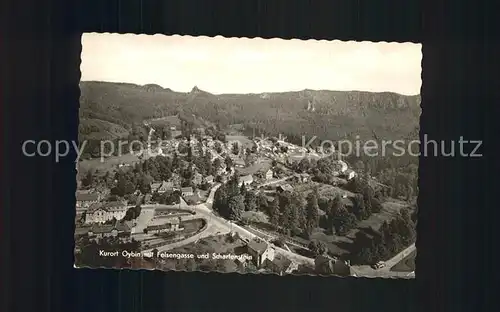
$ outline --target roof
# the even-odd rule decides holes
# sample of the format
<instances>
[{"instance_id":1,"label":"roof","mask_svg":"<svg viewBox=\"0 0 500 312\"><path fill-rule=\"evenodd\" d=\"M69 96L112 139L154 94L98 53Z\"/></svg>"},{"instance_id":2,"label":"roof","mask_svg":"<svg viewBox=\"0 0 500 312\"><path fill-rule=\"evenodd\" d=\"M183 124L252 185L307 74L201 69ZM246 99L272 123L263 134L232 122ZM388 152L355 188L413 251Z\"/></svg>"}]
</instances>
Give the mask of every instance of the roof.
<instances>
[{"instance_id":1,"label":"roof","mask_svg":"<svg viewBox=\"0 0 500 312\"><path fill-rule=\"evenodd\" d=\"M88 212L90 213L97 210L101 209L106 211L109 210L114 210L119 209L119 210L123 209L127 209L127 207L125 203L117 201L117 202L99 203L95 203L91 205L87 211Z\"/></svg>"},{"instance_id":2,"label":"roof","mask_svg":"<svg viewBox=\"0 0 500 312\"><path fill-rule=\"evenodd\" d=\"M154 182L151 184L151 188L154 189L156 189L160 187L161 186L163 182Z\"/></svg>"},{"instance_id":3,"label":"roof","mask_svg":"<svg viewBox=\"0 0 500 312\"><path fill-rule=\"evenodd\" d=\"M213 179L214 179L214 176L213 175L209 175L205 177L206 180Z\"/></svg>"},{"instance_id":4,"label":"roof","mask_svg":"<svg viewBox=\"0 0 500 312\"><path fill-rule=\"evenodd\" d=\"M292 261L284 256L278 255L273 259L272 263L278 267L279 268L285 270L289 268L292 263Z\"/></svg>"},{"instance_id":5,"label":"roof","mask_svg":"<svg viewBox=\"0 0 500 312\"><path fill-rule=\"evenodd\" d=\"M283 190L286 191L293 192L294 189L293 188L290 184L284 184L279 186L277 187L279 187Z\"/></svg>"},{"instance_id":6,"label":"roof","mask_svg":"<svg viewBox=\"0 0 500 312\"><path fill-rule=\"evenodd\" d=\"M87 211L88 212L94 211L102 207L102 204L100 203L94 203L90 205Z\"/></svg>"},{"instance_id":7,"label":"roof","mask_svg":"<svg viewBox=\"0 0 500 312\"><path fill-rule=\"evenodd\" d=\"M268 244L264 242L250 241L247 245L247 247L255 251L260 254L261 254L267 250L268 248Z\"/></svg>"},{"instance_id":8,"label":"roof","mask_svg":"<svg viewBox=\"0 0 500 312\"><path fill-rule=\"evenodd\" d=\"M130 231L130 229L126 224L118 223L118 222L114 225L95 225L91 227L90 231L93 233L107 233L111 232L116 229L119 232L126 232Z\"/></svg>"},{"instance_id":9,"label":"roof","mask_svg":"<svg viewBox=\"0 0 500 312\"><path fill-rule=\"evenodd\" d=\"M97 193L85 193L77 192L76 195L76 200L79 201L98 201L99 197Z\"/></svg>"},{"instance_id":10,"label":"roof","mask_svg":"<svg viewBox=\"0 0 500 312\"><path fill-rule=\"evenodd\" d=\"M182 193L193 192L193 188L191 187L183 187L182 189L181 187L181 191Z\"/></svg>"},{"instance_id":11,"label":"roof","mask_svg":"<svg viewBox=\"0 0 500 312\"><path fill-rule=\"evenodd\" d=\"M252 175L247 175L240 177L240 181L243 182L249 181L253 181L253 179Z\"/></svg>"},{"instance_id":12,"label":"roof","mask_svg":"<svg viewBox=\"0 0 500 312\"><path fill-rule=\"evenodd\" d=\"M158 188L166 188L173 187L173 184L175 184L171 181L164 181L160 184L162 185Z\"/></svg>"},{"instance_id":13,"label":"roof","mask_svg":"<svg viewBox=\"0 0 500 312\"><path fill-rule=\"evenodd\" d=\"M235 159L233 159L234 164L243 165L245 165L245 161L243 159L239 158Z\"/></svg>"}]
</instances>

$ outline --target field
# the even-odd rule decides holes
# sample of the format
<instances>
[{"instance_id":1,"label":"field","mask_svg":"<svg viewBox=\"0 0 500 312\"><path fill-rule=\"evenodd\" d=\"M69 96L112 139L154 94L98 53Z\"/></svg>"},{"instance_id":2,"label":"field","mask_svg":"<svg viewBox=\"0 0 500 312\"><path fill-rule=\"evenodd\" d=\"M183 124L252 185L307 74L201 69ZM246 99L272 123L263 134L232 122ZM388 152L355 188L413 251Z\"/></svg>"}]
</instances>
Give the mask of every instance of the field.
<instances>
[{"instance_id":1,"label":"field","mask_svg":"<svg viewBox=\"0 0 500 312\"><path fill-rule=\"evenodd\" d=\"M396 272L411 272L415 271L415 267L416 251L415 251L411 253L401 261L392 267L390 270Z\"/></svg>"},{"instance_id":2,"label":"field","mask_svg":"<svg viewBox=\"0 0 500 312\"><path fill-rule=\"evenodd\" d=\"M139 157L136 156L129 153L127 153L121 156L114 156L105 158L102 162L100 158L81 160L78 165L78 170L83 173L87 172L90 169L99 171L99 173L103 174L107 171L112 172L118 165L122 163L131 165L136 163L140 161Z\"/></svg>"},{"instance_id":3,"label":"field","mask_svg":"<svg viewBox=\"0 0 500 312\"><path fill-rule=\"evenodd\" d=\"M237 168L237 171L242 175L255 174L260 171L265 171L271 168L271 160L267 158L260 158L260 161L248 167L244 168Z\"/></svg>"}]
</instances>

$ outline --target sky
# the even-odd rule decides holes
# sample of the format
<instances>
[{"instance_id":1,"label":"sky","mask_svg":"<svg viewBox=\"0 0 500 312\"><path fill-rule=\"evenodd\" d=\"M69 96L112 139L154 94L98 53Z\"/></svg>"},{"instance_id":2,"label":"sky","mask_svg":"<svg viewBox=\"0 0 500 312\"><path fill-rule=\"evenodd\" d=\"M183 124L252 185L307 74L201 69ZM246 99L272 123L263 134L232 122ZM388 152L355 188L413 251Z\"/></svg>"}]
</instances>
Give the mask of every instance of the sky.
<instances>
[{"instance_id":1,"label":"sky","mask_svg":"<svg viewBox=\"0 0 500 312\"><path fill-rule=\"evenodd\" d=\"M85 33L82 38L82 46L81 81L100 81L133 83L138 85L155 84L181 92L188 92L195 86L202 90L216 94L231 93L253 93L295 91L307 89L317 90L391 92L407 95L415 95L420 93L421 83L421 44L407 43L379 43L347 41L260 39L180 36Z\"/></svg>"}]
</instances>

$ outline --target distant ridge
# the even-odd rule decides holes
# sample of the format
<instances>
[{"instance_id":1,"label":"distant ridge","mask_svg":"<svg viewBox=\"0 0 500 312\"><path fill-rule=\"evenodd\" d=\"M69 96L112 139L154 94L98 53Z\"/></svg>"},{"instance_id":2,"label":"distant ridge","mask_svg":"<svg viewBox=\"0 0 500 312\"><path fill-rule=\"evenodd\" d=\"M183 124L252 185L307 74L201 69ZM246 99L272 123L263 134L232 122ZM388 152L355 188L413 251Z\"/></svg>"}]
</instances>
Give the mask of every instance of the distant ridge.
<instances>
[{"instance_id":1,"label":"distant ridge","mask_svg":"<svg viewBox=\"0 0 500 312\"><path fill-rule=\"evenodd\" d=\"M362 137L371 138L374 131L381 137L397 139L414 133L419 124L420 108L420 96L407 96L391 92L342 91L314 90L306 89L299 91L252 94L222 94L214 95L195 86L187 93L173 91L155 84L149 84L142 86L126 83L83 81L81 85L80 117L83 124L88 124L92 120L102 120L118 125L126 130L134 123L139 123L144 120L183 113L187 116L197 116L224 127L230 124L243 124L255 126L258 130L273 133L277 132L316 135L335 139L348 137L357 133ZM94 131L99 122L93 123L94 127L85 130L90 133L102 131Z\"/></svg>"}]
</instances>

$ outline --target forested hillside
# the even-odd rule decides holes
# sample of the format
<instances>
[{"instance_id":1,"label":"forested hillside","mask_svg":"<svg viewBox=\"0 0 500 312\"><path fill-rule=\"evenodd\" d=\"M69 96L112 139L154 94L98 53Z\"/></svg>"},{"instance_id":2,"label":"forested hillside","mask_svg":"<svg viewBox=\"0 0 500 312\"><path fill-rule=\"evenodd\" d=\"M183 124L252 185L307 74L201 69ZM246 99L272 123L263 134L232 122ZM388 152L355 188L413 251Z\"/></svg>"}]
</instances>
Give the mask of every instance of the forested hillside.
<instances>
[{"instance_id":1,"label":"forested hillside","mask_svg":"<svg viewBox=\"0 0 500 312\"><path fill-rule=\"evenodd\" d=\"M177 114L181 112L188 115L194 114L223 127L234 123L243 124L249 130L257 129L258 133L275 134L281 133L291 136L317 136L323 139L337 140L347 138L354 138L357 134L363 139L370 139L375 136L380 139L398 139L417 138L420 112L420 96L406 96L388 92L378 93L351 91L322 91L306 90L295 92L252 94L234 94L214 95L194 87L190 93L180 93L154 85L139 86L131 84L99 82L81 82L81 105L80 110L81 122L80 133L82 137L88 136L93 138L126 135L132 124L143 120Z\"/></svg>"}]
</instances>

